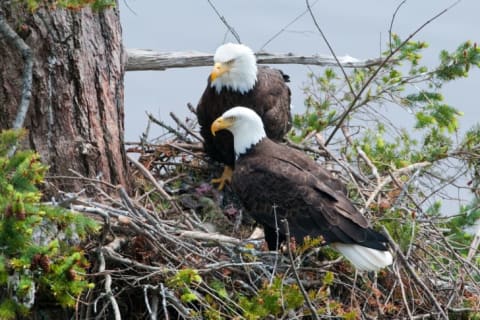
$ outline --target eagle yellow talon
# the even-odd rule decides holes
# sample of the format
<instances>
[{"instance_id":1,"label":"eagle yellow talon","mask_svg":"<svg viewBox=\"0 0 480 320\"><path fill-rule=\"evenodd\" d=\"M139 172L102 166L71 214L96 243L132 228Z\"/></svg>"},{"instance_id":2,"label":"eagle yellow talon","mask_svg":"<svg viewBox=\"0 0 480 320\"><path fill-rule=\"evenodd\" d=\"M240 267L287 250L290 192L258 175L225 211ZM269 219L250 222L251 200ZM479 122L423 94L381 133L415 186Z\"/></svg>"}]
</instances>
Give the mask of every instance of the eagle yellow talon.
<instances>
[{"instance_id":1,"label":"eagle yellow talon","mask_svg":"<svg viewBox=\"0 0 480 320\"><path fill-rule=\"evenodd\" d=\"M233 174L233 169L229 166L225 166L222 174L219 178L215 178L211 180L211 183L215 184L219 183L218 190L222 191L224 187L227 182L230 183L231 183L232 178Z\"/></svg>"}]
</instances>

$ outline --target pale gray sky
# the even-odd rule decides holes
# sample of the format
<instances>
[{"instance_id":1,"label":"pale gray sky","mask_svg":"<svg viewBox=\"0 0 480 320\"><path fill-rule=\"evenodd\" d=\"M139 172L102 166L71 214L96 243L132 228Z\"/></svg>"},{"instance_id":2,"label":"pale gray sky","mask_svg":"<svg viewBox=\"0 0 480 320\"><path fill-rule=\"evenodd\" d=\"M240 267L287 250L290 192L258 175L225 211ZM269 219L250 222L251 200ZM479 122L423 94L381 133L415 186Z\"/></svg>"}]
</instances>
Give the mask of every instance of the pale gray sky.
<instances>
[{"instance_id":1,"label":"pale gray sky","mask_svg":"<svg viewBox=\"0 0 480 320\"><path fill-rule=\"evenodd\" d=\"M169 1L147 0L120 0L120 7L125 47L169 51L193 50L213 53L221 43L234 40L206 0L181 0ZM172 111L181 117L189 113L185 105L190 102L195 106L205 87L210 67L145 72L128 72L125 81L125 115L126 141L137 141L147 122L146 111L167 122L172 123L168 113ZM350 1L338 0L334 1L318 1L313 8L317 20L338 55L348 55L361 59L378 57L380 51L385 49L392 14L401 1L377 0ZM240 0L216 1L215 6L239 34L243 43L247 44L255 51L260 50L270 38L306 9L305 1L278 0L244 1ZM445 49L452 51L464 40L480 41L480 0L463 0L456 6L422 30L414 39L428 42L430 46L425 52L423 63L432 66L437 64L440 50ZM265 47L265 51L304 54L330 54L315 27L309 14L306 14ZM475 68L468 79L459 80L442 88L447 102L465 113L461 123L462 132L480 121L480 71ZM417 1L410 0L399 10L393 29L403 40L430 18L453 3L453 0ZM275 65L290 75L294 112L302 112L304 98L302 89L307 80L308 67L297 65ZM413 122L408 114L402 114L403 110L387 110L395 114L395 121ZM153 126L150 139L162 133L163 129ZM458 207L458 202L447 207L455 212Z\"/></svg>"},{"instance_id":2,"label":"pale gray sky","mask_svg":"<svg viewBox=\"0 0 480 320\"><path fill-rule=\"evenodd\" d=\"M125 47L167 51L194 50L213 53L222 42L234 40L210 6L207 0L183 0L169 1L147 0L120 0L120 7ZM195 68L148 72L127 72L125 84L126 125L126 140L137 140L145 126L147 110L161 119L169 121L169 111L181 115L186 114L186 103L191 101L195 106L204 89L210 67ZM335 1L318 1L313 8L318 22L338 55L348 55L361 59L377 57L381 49L385 49L392 14L401 1L375 0L354 1L339 0ZM238 33L242 41L257 52L271 37L306 9L305 1L279 0L245 1L239 0L220 1L215 2L217 8ZM443 16L429 25L414 39L427 41L430 45L425 55L425 61L432 66L438 61L438 54L441 49L453 50L464 40L480 41L480 0L463 0ZM266 52L292 52L302 54L329 54L328 50L314 26L310 16L306 14L265 47ZM476 69L470 77L447 86L444 91L447 101L466 113L462 123L463 129L480 120L480 72ZM405 38L431 17L454 2L450 0L418 1L410 0L400 10L394 23L394 32ZM301 89L306 81L308 67L296 65L276 65L291 76L292 100L296 110L302 111L304 97ZM154 133L161 133L160 129L156 127Z\"/></svg>"}]
</instances>

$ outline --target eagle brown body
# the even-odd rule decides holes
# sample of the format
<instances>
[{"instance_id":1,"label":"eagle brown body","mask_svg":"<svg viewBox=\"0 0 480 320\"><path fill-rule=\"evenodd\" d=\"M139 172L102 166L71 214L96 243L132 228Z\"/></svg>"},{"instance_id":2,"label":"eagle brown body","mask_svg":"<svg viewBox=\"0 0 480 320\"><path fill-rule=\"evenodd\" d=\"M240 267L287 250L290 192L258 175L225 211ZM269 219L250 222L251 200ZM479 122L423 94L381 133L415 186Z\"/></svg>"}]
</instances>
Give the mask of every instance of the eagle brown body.
<instances>
[{"instance_id":1,"label":"eagle brown body","mask_svg":"<svg viewBox=\"0 0 480 320\"><path fill-rule=\"evenodd\" d=\"M244 206L257 222L263 225L265 233L265 237L270 249L275 249L285 238L285 230L281 220L286 219L289 225L290 233L300 244L306 236L315 237L322 236L326 243L358 244L362 246L379 250L387 250L385 244L387 240L384 236L370 228L367 221L347 198L343 184L304 153L264 138L237 159L236 166L232 181L232 186L236 193L241 199ZM277 227L279 239L277 239Z\"/></svg>"},{"instance_id":2,"label":"eagle brown body","mask_svg":"<svg viewBox=\"0 0 480 320\"><path fill-rule=\"evenodd\" d=\"M289 78L279 70L264 66L259 66L257 73L257 80L253 88L244 94L229 88L223 88L219 93L211 85L210 79L197 107L197 116L200 127L200 132L204 140L204 149L208 156L217 161L227 165L233 168L235 160L232 134L226 130L221 130L214 137L209 129L214 120L220 116L227 110L233 107L240 105L253 109L262 119L268 137L274 140L281 140L287 132L291 129L292 123L290 108L291 101L290 94L290 90L286 83Z\"/></svg>"},{"instance_id":3,"label":"eagle brown body","mask_svg":"<svg viewBox=\"0 0 480 320\"><path fill-rule=\"evenodd\" d=\"M386 245L387 241L386 237L372 229L366 219L353 205L347 196L345 186L329 172L304 153L284 145L276 143L267 137L262 121L258 115L250 109L239 106L230 109L214 121L211 127L212 134L227 129L234 135L234 148L237 155L235 168L233 172L232 187L247 211L264 227L265 237L270 249L276 249L286 236L286 230L282 221L288 221L290 233L300 244L306 236L315 237L322 236L325 242L340 252L360 270L375 271L392 264L393 258Z\"/></svg>"}]
</instances>

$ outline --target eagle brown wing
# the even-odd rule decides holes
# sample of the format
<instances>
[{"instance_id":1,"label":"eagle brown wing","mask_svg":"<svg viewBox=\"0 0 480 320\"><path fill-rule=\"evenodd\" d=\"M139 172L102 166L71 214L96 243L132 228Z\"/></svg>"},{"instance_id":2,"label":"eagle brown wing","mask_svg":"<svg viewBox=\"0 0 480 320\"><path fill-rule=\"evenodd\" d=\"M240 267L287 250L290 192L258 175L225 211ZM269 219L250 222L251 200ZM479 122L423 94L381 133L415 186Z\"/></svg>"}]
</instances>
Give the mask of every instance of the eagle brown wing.
<instances>
[{"instance_id":1,"label":"eagle brown wing","mask_svg":"<svg viewBox=\"0 0 480 320\"><path fill-rule=\"evenodd\" d=\"M275 234L271 235L278 228L281 241L286 235L280 220L287 219L291 233L300 243L306 235L313 237L323 236L327 243L337 242L346 243L356 243L368 247L381 250L385 250L386 239L380 234L370 228L367 221L355 207L341 190L337 190L331 182L336 178L321 179L330 175L318 169L319 165L301 152L273 142L265 138L249 152L238 160L232 183L233 187L247 209L254 219L265 227L266 238L270 248L274 250L277 240Z\"/></svg>"},{"instance_id":2,"label":"eagle brown wing","mask_svg":"<svg viewBox=\"0 0 480 320\"><path fill-rule=\"evenodd\" d=\"M257 83L253 91L256 103L250 107L258 113L262 119L267 136L271 139L279 141L283 139L284 135L292 128L291 105L291 93L290 88L285 83L289 81L289 77L280 70L264 66L258 68L257 79Z\"/></svg>"},{"instance_id":3,"label":"eagle brown wing","mask_svg":"<svg viewBox=\"0 0 480 320\"><path fill-rule=\"evenodd\" d=\"M233 167L235 158L234 156L233 137L231 133L225 130L219 131L216 136L212 135L210 129L211 125L215 119L222 115L225 111L236 106L244 106L254 110L259 114L262 119L268 137L274 140L281 140L290 129L292 125L290 109L291 100L289 87L286 83L288 76L284 75L280 70L271 68L264 66L259 66L257 74L257 82L252 90L244 94L228 89L223 88L221 92L217 93L210 85L210 79L197 106L197 116L200 127L200 132L204 140L204 144L205 152L213 159Z\"/></svg>"}]
</instances>

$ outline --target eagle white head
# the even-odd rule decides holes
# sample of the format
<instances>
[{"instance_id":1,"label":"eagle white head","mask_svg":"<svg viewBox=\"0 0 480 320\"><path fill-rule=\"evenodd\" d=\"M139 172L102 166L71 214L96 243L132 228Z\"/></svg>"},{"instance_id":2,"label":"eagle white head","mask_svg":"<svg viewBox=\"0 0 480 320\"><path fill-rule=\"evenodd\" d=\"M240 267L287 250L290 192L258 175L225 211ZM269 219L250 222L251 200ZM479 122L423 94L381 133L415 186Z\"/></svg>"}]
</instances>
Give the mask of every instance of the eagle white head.
<instances>
[{"instance_id":1,"label":"eagle white head","mask_svg":"<svg viewBox=\"0 0 480 320\"><path fill-rule=\"evenodd\" d=\"M234 148L236 156L237 157L246 152L251 147L256 144L261 140L266 137L266 133L264 129L263 123L259 115L251 109L242 106L238 106L228 110L220 117L213 122L211 126L211 130L213 135L220 130L225 129L231 132L234 137Z\"/></svg>"},{"instance_id":2,"label":"eagle white head","mask_svg":"<svg viewBox=\"0 0 480 320\"><path fill-rule=\"evenodd\" d=\"M244 94L253 88L257 79L257 68L255 55L250 48L242 44L227 43L217 48L214 57L214 66L210 76L211 82L211 86L214 87L217 93L221 92L222 88L230 89Z\"/></svg>"}]
</instances>

